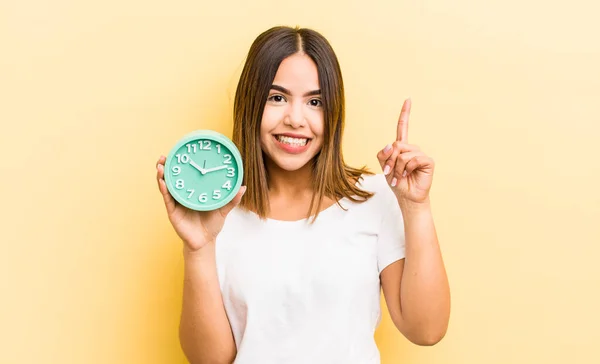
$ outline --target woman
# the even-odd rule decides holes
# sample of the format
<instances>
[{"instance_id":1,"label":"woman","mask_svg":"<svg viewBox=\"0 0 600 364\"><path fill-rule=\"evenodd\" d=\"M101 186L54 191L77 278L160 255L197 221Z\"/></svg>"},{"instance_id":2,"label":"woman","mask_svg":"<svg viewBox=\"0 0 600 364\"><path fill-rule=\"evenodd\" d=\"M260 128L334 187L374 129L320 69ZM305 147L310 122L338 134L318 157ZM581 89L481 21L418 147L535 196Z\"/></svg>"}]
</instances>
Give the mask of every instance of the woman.
<instances>
[{"instance_id":1,"label":"woman","mask_svg":"<svg viewBox=\"0 0 600 364\"><path fill-rule=\"evenodd\" d=\"M259 35L250 48L235 96L233 140L240 150L244 164L244 185L232 202L218 210L210 212L191 211L176 203L168 192L163 178L165 157L161 156L157 164L157 179L171 223L184 243L185 276L180 333L181 347L191 363L377 363L381 361L373 336L380 319L380 291L382 287L390 315L398 330L416 345L434 345L445 335L449 319L450 303L448 282L435 231L429 200L434 164L418 147L407 143L410 99L404 103L399 120L396 139L377 154L383 173L375 175L363 169L352 168L344 163L341 150L344 115L344 91L340 68L334 52L325 38L314 30L282 27L275 27Z\"/></svg>"}]
</instances>

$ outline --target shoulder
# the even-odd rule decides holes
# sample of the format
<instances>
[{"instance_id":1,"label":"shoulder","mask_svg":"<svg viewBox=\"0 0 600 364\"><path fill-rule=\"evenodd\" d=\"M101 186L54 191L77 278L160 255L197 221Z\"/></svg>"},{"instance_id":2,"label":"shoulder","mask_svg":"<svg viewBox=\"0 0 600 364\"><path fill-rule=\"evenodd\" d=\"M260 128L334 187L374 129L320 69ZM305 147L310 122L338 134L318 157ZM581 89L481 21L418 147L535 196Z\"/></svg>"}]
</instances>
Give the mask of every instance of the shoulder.
<instances>
[{"instance_id":1,"label":"shoulder","mask_svg":"<svg viewBox=\"0 0 600 364\"><path fill-rule=\"evenodd\" d=\"M360 179L357 184L358 187L365 191L373 193L375 195L372 197L385 197L393 196L393 192L391 190L385 177L381 172L377 174L362 174Z\"/></svg>"},{"instance_id":2,"label":"shoulder","mask_svg":"<svg viewBox=\"0 0 600 364\"><path fill-rule=\"evenodd\" d=\"M256 214L250 211L243 208L238 205L232 209L229 213L226 218L221 232L225 232L232 233L236 234L250 231L257 228L261 225L261 221Z\"/></svg>"},{"instance_id":3,"label":"shoulder","mask_svg":"<svg viewBox=\"0 0 600 364\"><path fill-rule=\"evenodd\" d=\"M396 201L396 199L393 192L388 184L386 177L382 173L374 174L369 174L363 173L356 185L360 189L366 192L371 192L373 196L358 204L368 206L373 209L384 211L389 207L391 201Z\"/></svg>"}]
</instances>

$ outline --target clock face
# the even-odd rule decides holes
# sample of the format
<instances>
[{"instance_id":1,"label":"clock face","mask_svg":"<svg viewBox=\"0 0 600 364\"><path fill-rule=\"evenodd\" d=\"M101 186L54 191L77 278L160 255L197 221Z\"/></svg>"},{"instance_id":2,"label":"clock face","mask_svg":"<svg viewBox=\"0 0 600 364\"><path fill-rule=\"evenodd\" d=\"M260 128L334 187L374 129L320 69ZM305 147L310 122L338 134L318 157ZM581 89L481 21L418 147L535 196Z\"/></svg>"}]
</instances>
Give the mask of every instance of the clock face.
<instances>
[{"instance_id":1,"label":"clock face","mask_svg":"<svg viewBox=\"0 0 600 364\"><path fill-rule=\"evenodd\" d=\"M170 192L177 201L188 208L201 211L213 210L223 206L234 198L240 187L243 174L241 158L239 152L233 143L223 135L216 136L208 132L198 133L194 136L184 138L178 142L171 152L165 165L165 181Z\"/></svg>"}]
</instances>

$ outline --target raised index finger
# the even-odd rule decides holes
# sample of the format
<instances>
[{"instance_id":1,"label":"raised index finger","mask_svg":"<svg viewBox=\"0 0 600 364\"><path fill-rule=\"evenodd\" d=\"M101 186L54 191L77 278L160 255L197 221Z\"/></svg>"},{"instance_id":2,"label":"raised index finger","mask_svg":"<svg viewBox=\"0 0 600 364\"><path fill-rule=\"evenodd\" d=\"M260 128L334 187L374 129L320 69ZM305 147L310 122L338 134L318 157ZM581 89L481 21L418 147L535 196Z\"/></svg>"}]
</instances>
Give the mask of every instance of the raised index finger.
<instances>
[{"instance_id":1,"label":"raised index finger","mask_svg":"<svg viewBox=\"0 0 600 364\"><path fill-rule=\"evenodd\" d=\"M397 131L397 141L404 143L408 143L408 123L410 114L411 104L411 99L405 100L398 120Z\"/></svg>"}]
</instances>

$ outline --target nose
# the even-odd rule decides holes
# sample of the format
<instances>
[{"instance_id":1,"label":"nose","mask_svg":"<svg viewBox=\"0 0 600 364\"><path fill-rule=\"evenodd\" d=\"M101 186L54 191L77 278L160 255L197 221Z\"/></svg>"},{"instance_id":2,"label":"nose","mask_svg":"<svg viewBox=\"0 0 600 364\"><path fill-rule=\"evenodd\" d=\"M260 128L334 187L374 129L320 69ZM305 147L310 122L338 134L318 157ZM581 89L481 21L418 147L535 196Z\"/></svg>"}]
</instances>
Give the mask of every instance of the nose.
<instances>
[{"instance_id":1,"label":"nose","mask_svg":"<svg viewBox=\"0 0 600 364\"><path fill-rule=\"evenodd\" d=\"M305 125L305 120L302 103L290 103L284 120L284 124L290 126L295 129L301 127Z\"/></svg>"}]
</instances>

